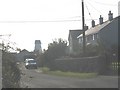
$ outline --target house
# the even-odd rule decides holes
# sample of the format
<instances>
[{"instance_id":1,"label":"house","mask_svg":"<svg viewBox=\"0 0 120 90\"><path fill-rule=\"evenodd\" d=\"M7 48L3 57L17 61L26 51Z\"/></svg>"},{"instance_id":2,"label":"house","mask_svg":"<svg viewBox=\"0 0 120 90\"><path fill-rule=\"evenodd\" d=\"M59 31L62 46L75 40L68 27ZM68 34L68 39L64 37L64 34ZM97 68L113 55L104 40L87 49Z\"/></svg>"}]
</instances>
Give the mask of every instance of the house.
<instances>
[{"instance_id":1,"label":"house","mask_svg":"<svg viewBox=\"0 0 120 90\"><path fill-rule=\"evenodd\" d=\"M78 40L77 36L83 33L83 31L81 30L69 30L69 34L68 39L69 42L68 51L70 55L74 55L78 54L79 50L78 48L79 48ZM85 30L89 29L88 28L88 26L85 26Z\"/></svg>"},{"instance_id":2,"label":"house","mask_svg":"<svg viewBox=\"0 0 120 90\"><path fill-rule=\"evenodd\" d=\"M70 55L75 54L76 54L77 51L75 50L77 49L79 44L78 45L78 41L77 36L82 33L82 30L69 30L69 34L68 39L69 42L68 51Z\"/></svg>"},{"instance_id":3,"label":"house","mask_svg":"<svg viewBox=\"0 0 120 90\"><path fill-rule=\"evenodd\" d=\"M34 52L30 52L25 49L23 50L19 53L16 55L18 56L16 56L18 61L23 62L25 58L35 58L36 57Z\"/></svg>"},{"instance_id":4,"label":"house","mask_svg":"<svg viewBox=\"0 0 120 90\"><path fill-rule=\"evenodd\" d=\"M86 45L91 45L89 44L96 45L97 45L99 41L100 42L101 42L103 46L107 49L111 49L112 47L116 47L117 49L118 41L118 18L120 18L119 16L115 18L113 18L113 12L112 14L110 10L108 16L108 20L104 22L103 23L103 18L100 14L99 23L98 25L95 25L95 21L93 19L92 22L92 27L86 31L85 30ZM83 35L81 34L77 37L79 40L79 44L82 45L83 41Z\"/></svg>"}]
</instances>

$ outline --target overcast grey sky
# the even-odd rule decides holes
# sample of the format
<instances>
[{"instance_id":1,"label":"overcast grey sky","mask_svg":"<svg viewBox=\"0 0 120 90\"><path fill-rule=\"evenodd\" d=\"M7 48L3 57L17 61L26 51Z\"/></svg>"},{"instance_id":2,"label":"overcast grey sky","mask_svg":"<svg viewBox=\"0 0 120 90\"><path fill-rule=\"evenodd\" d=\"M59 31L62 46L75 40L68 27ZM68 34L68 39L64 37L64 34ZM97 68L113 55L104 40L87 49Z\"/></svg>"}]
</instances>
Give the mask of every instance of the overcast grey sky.
<instances>
[{"instance_id":1,"label":"overcast grey sky","mask_svg":"<svg viewBox=\"0 0 120 90\"><path fill-rule=\"evenodd\" d=\"M53 39L58 38L62 38L66 40L68 39L69 30L80 29L81 29L82 25L81 16L82 15L81 0L0 0L0 34L12 34L10 38L10 39L12 42L16 42L17 47L21 48L22 49L26 49L30 51L33 51L34 49L34 41L37 40L41 40L42 44L42 49L47 49L47 47L48 43L52 42ZM120 0L84 0L85 4L85 22L89 27L90 29L91 25L91 19L95 19L97 25L98 23L98 19L100 15L102 15L105 22L108 18L108 14L109 10L111 10L113 14L114 17L118 16L118 1ZM89 14L90 12L90 16Z\"/></svg>"}]
</instances>

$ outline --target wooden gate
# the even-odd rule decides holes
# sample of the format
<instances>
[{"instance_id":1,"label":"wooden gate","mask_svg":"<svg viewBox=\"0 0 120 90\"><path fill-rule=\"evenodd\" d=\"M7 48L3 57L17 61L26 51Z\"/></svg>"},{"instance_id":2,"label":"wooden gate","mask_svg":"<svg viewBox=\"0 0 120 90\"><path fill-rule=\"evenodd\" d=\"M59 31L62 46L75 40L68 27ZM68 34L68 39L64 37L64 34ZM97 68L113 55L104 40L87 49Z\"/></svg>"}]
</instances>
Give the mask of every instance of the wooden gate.
<instances>
[{"instance_id":1,"label":"wooden gate","mask_svg":"<svg viewBox=\"0 0 120 90\"><path fill-rule=\"evenodd\" d=\"M118 61L118 56L114 54L109 54L111 55L107 55L106 58L106 74L109 75L118 75L118 68L120 67L120 63Z\"/></svg>"}]
</instances>

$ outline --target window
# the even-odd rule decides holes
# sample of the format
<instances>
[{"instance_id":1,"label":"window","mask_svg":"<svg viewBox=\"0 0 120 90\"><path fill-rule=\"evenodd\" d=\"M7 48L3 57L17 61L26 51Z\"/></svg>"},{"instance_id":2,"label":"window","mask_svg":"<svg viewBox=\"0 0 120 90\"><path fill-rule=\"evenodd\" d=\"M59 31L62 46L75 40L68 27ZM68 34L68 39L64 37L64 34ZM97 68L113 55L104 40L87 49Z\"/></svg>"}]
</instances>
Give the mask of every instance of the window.
<instances>
[{"instance_id":1,"label":"window","mask_svg":"<svg viewBox=\"0 0 120 90\"><path fill-rule=\"evenodd\" d=\"M89 35L88 37L87 35L87 41L89 41L93 40L93 35Z\"/></svg>"},{"instance_id":2,"label":"window","mask_svg":"<svg viewBox=\"0 0 120 90\"><path fill-rule=\"evenodd\" d=\"M79 43L80 43L84 40L83 39L81 36L79 39Z\"/></svg>"},{"instance_id":3,"label":"window","mask_svg":"<svg viewBox=\"0 0 120 90\"><path fill-rule=\"evenodd\" d=\"M87 38L86 36L86 40L87 42Z\"/></svg>"},{"instance_id":4,"label":"window","mask_svg":"<svg viewBox=\"0 0 120 90\"><path fill-rule=\"evenodd\" d=\"M94 39L95 41L98 37L98 34L96 34L98 33L94 34Z\"/></svg>"}]
</instances>

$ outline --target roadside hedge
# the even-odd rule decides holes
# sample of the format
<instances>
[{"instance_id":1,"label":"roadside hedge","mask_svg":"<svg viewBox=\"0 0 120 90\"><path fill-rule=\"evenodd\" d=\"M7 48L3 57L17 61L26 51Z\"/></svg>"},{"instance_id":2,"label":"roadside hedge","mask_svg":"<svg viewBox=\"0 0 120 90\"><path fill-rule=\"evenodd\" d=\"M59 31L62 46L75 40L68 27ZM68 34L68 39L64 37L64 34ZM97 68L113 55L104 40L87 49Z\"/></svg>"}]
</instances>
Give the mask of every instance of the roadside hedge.
<instances>
[{"instance_id":1,"label":"roadside hedge","mask_svg":"<svg viewBox=\"0 0 120 90\"><path fill-rule=\"evenodd\" d=\"M21 79L20 75L20 71L16 63L16 58L14 57L15 56L10 53L4 52L2 54L2 87L5 88L19 88L20 86L20 77Z\"/></svg>"}]
</instances>

